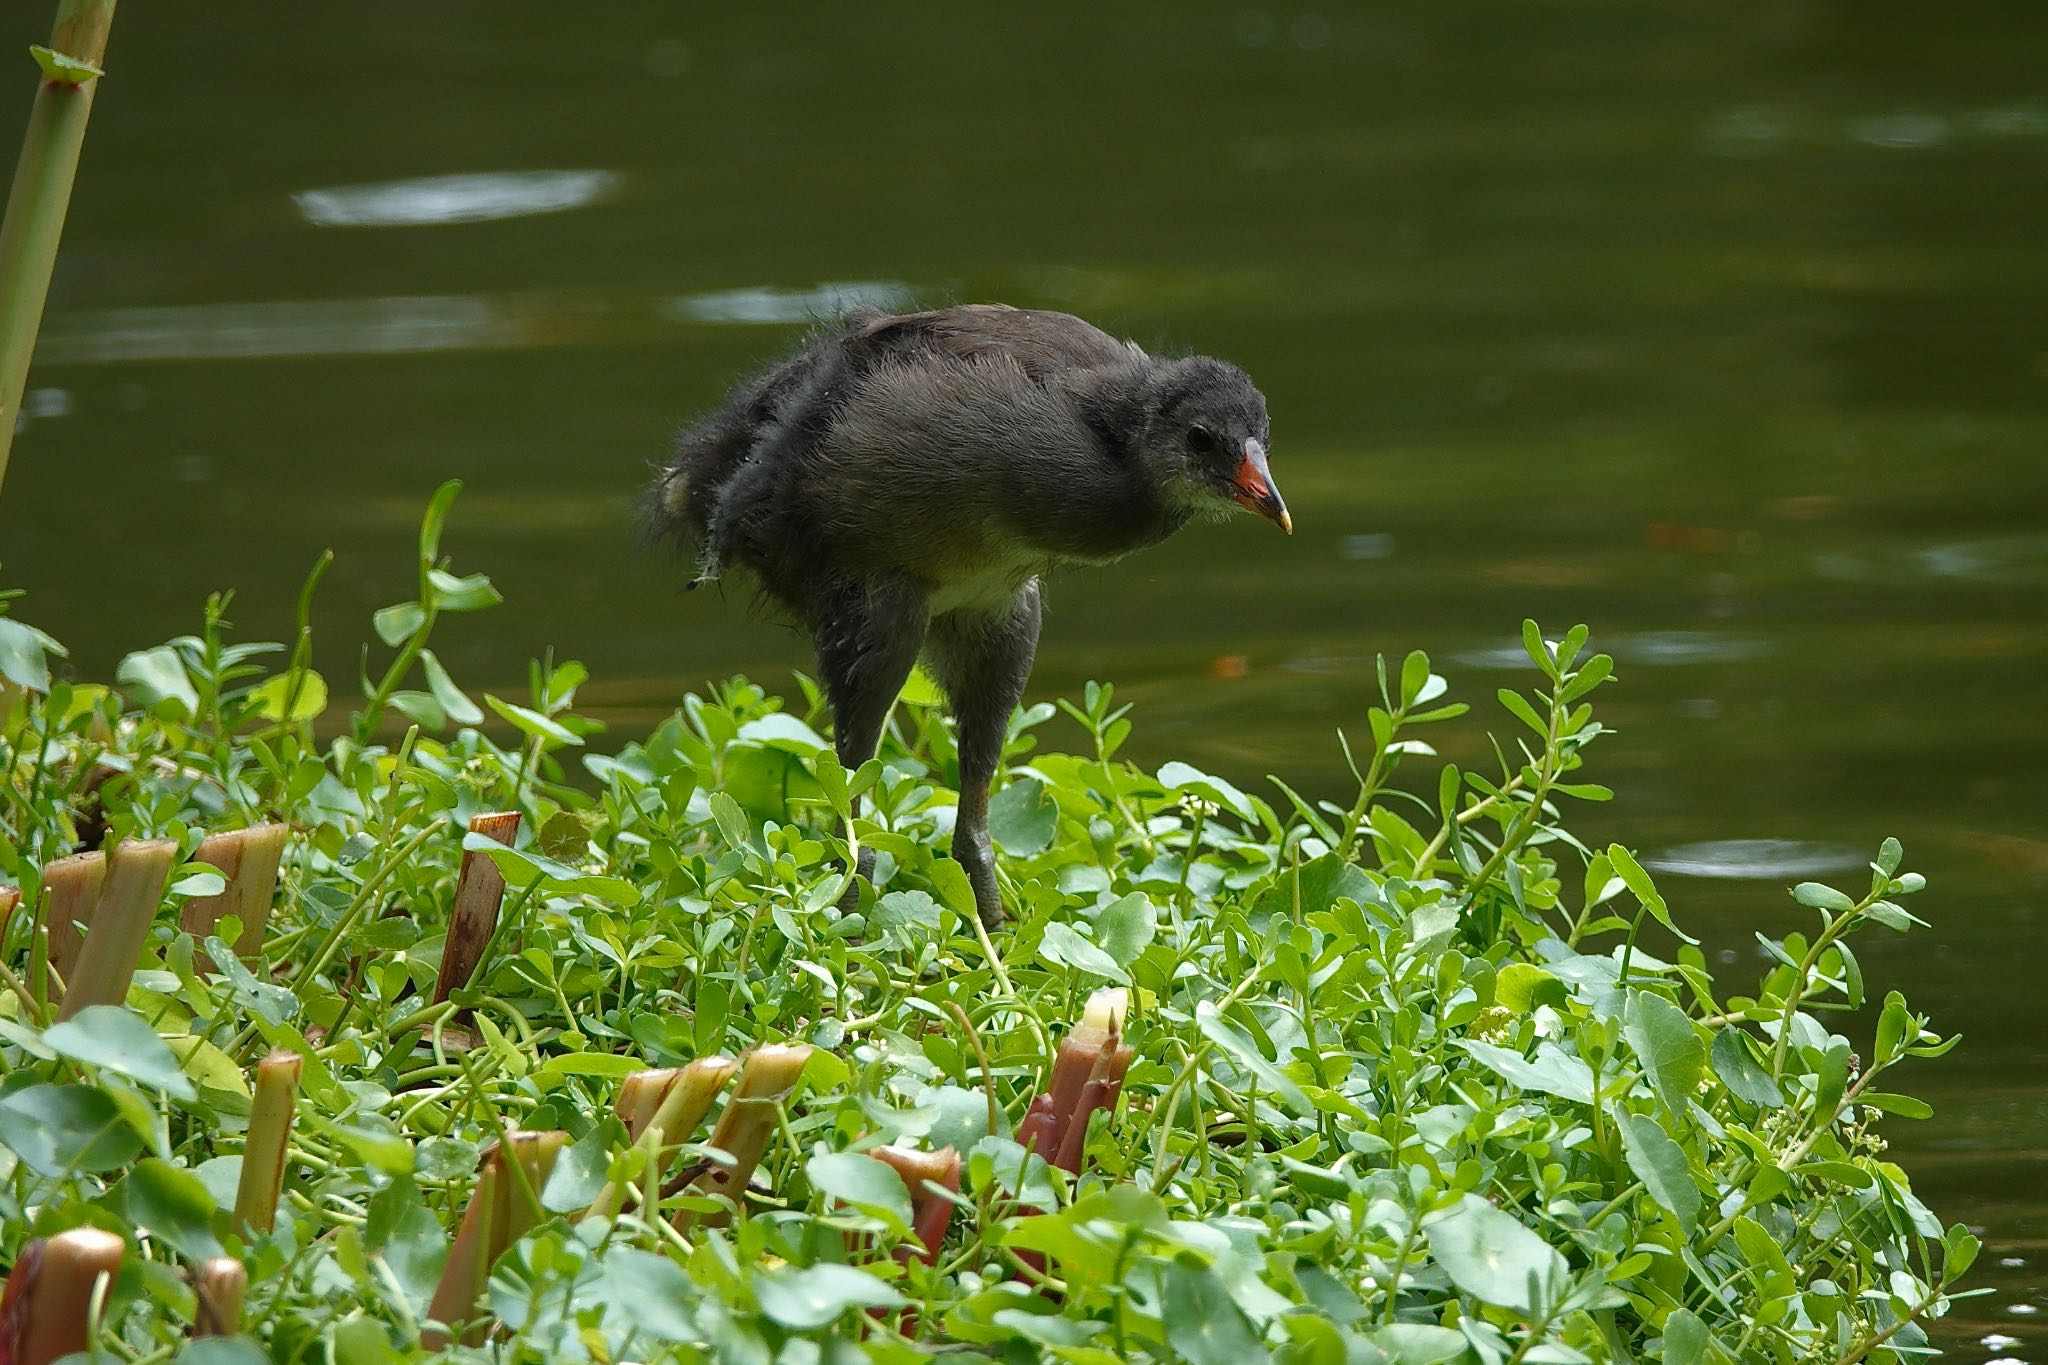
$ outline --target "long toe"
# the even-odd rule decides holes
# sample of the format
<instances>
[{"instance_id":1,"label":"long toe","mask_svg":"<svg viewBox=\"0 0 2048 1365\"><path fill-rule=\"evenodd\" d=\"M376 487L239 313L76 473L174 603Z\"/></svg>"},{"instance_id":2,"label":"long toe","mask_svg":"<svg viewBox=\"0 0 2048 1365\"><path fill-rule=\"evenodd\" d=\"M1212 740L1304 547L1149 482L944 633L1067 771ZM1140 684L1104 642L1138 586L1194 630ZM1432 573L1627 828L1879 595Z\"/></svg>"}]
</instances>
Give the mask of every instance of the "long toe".
<instances>
[{"instance_id":1,"label":"long toe","mask_svg":"<svg viewBox=\"0 0 2048 1365\"><path fill-rule=\"evenodd\" d=\"M975 896L978 917L984 927L992 931L1002 928L1007 918L997 886L992 848L984 841L956 841L953 851L956 860L962 864Z\"/></svg>"}]
</instances>

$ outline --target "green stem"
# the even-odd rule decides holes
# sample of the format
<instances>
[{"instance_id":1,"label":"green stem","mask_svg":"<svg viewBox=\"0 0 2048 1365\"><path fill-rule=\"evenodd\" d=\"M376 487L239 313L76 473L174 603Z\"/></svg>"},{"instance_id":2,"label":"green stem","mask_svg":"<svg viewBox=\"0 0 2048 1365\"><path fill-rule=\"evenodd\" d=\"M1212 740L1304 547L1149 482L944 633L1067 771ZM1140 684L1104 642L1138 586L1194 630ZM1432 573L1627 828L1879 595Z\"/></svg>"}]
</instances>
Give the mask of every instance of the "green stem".
<instances>
[{"instance_id":1,"label":"green stem","mask_svg":"<svg viewBox=\"0 0 2048 1365\"><path fill-rule=\"evenodd\" d=\"M78 82L48 75L41 81L32 109L0 232L0 483L4 476L66 216L116 0L61 0L49 47L54 53L95 70Z\"/></svg>"}]
</instances>

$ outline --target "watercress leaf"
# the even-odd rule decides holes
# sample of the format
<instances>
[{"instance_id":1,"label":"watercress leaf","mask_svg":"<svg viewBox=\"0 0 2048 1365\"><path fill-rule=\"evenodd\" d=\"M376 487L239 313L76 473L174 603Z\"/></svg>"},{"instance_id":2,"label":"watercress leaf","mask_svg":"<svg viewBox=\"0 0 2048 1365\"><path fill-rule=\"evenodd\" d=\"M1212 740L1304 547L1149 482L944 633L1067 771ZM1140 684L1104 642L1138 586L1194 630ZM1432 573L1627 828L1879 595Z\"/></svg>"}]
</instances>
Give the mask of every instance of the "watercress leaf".
<instances>
[{"instance_id":1,"label":"watercress leaf","mask_svg":"<svg viewBox=\"0 0 2048 1365\"><path fill-rule=\"evenodd\" d=\"M822 1263L801 1269L778 1271L756 1271L751 1281L761 1313L782 1326L797 1331L813 1331L824 1327L854 1309L899 1307L904 1303L903 1296L880 1279L854 1267L835 1263Z\"/></svg>"},{"instance_id":2,"label":"watercress leaf","mask_svg":"<svg viewBox=\"0 0 2048 1365\"><path fill-rule=\"evenodd\" d=\"M828 1152L813 1157L805 1164L805 1174L813 1186L883 1222L897 1235L904 1236L910 1233L911 1208L909 1190L896 1171L870 1155L852 1152Z\"/></svg>"},{"instance_id":3,"label":"watercress leaf","mask_svg":"<svg viewBox=\"0 0 2048 1365\"><path fill-rule=\"evenodd\" d=\"M1246 821L1255 820L1255 812L1250 800L1242 791L1223 779L1209 775L1184 762L1172 761L1160 767L1157 776L1161 785L1172 791L1187 792L1207 798Z\"/></svg>"},{"instance_id":4,"label":"watercress leaf","mask_svg":"<svg viewBox=\"0 0 2048 1365\"><path fill-rule=\"evenodd\" d=\"M1658 923L1688 945L1695 945L1700 941L1678 929L1665 902L1648 873L1629 850L1619 844L1610 844L1606 851L1609 864L1631 892Z\"/></svg>"},{"instance_id":5,"label":"watercress leaf","mask_svg":"<svg viewBox=\"0 0 2048 1365\"><path fill-rule=\"evenodd\" d=\"M198 696L177 650L168 644L126 655L117 668L116 677L126 697L135 705L154 714L180 720L190 720L196 715L199 704Z\"/></svg>"},{"instance_id":6,"label":"watercress leaf","mask_svg":"<svg viewBox=\"0 0 2048 1365\"><path fill-rule=\"evenodd\" d=\"M160 1090L173 1099L189 1101L196 1099L196 1092L169 1045L137 1014L126 1006L102 1005L86 1007L67 1021L53 1025L43 1033L43 1044L64 1057L125 1077L145 1087Z\"/></svg>"},{"instance_id":7,"label":"watercress leaf","mask_svg":"<svg viewBox=\"0 0 2048 1365\"><path fill-rule=\"evenodd\" d=\"M48 654L64 655L63 647L42 631L12 618L0 616L0 679L34 692L47 693L51 686L47 658Z\"/></svg>"},{"instance_id":8,"label":"watercress leaf","mask_svg":"<svg viewBox=\"0 0 2048 1365\"><path fill-rule=\"evenodd\" d=\"M1690 1019L1678 1006L1654 991L1630 991L1624 1010L1623 1032L1654 1090L1672 1112L1683 1114L1705 1073L1706 1052Z\"/></svg>"},{"instance_id":9,"label":"watercress leaf","mask_svg":"<svg viewBox=\"0 0 2048 1365\"><path fill-rule=\"evenodd\" d=\"M379 609L373 614L372 625L379 639L388 646L395 648L411 637L426 623L425 609L416 601L408 601Z\"/></svg>"},{"instance_id":10,"label":"watercress leaf","mask_svg":"<svg viewBox=\"0 0 2048 1365\"><path fill-rule=\"evenodd\" d=\"M1743 1101L1767 1109L1782 1107L1785 1102L1783 1093L1755 1055L1752 1042L1742 1030L1732 1025L1725 1025L1716 1032L1711 1050L1712 1063L1716 1075L1732 1094Z\"/></svg>"},{"instance_id":11,"label":"watercress leaf","mask_svg":"<svg viewBox=\"0 0 2048 1365\"><path fill-rule=\"evenodd\" d=\"M142 1148L142 1136L129 1124L115 1100L95 1087L73 1084L61 1085L41 1084L16 1090L0 1098L0 1143L37 1174L55 1179L71 1171L92 1172L111 1170L126 1165Z\"/></svg>"},{"instance_id":12,"label":"watercress leaf","mask_svg":"<svg viewBox=\"0 0 2048 1365\"><path fill-rule=\"evenodd\" d=\"M275 675L251 691L250 699L257 707L257 715L266 720L294 722L313 719L323 713L329 701L329 693L324 678L316 671L306 669L299 672Z\"/></svg>"},{"instance_id":13,"label":"watercress leaf","mask_svg":"<svg viewBox=\"0 0 2048 1365\"><path fill-rule=\"evenodd\" d=\"M1058 809L1041 778L1027 776L1008 783L990 799L988 813L990 834L1000 849L1011 857L1033 857L1045 851L1053 842L1057 827Z\"/></svg>"},{"instance_id":14,"label":"watercress leaf","mask_svg":"<svg viewBox=\"0 0 2048 1365\"><path fill-rule=\"evenodd\" d=\"M1047 924L1039 945L1039 955L1049 962L1108 980L1127 981L1128 977L1123 967L1104 949L1089 941L1071 926L1059 921L1052 921Z\"/></svg>"},{"instance_id":15,"label":"watercress leaf","mask_svg":"<svg viewBox=\"0 0 2048 1365\"><path fill-rule=\"evenodd\" d=\"M1531 1317L1543 1311L1569 1276L1564 1257L1514 1217L1479 1196L1468 1194L1447 1214L1427 1222L1424 1227L1431 1253L1459 1290L1481 1301Z\"/></svg>"},{"instance_id":16,"label":"watercress leaf","mask_svg":"<svg viewBox=\"0 0 2048 1365\"><path fill-rule=\"evenodd\" d=\"M1273 1094L1292 1112L1303 1117L1313 1117L1316 1111L1312 1103L1297 1084L1264 1055L1255 1041L1220 1013L1213 1002L1205 1000L1197 1005L1194 1018L1202 1034L1223 1049L1231 1058L1254 1074L1265 1089Z\"/></svg>"},{"instance_id":17,"label":"watercress leaf","mask_svg":"<svg viewBox=\"0 0 2048 1365\"><path fill-rule=\"evenodd\" d=\"M1096 912L1095 924L1101 947L1120 965L1127 968L1154 940L1157 924L1157 911L1150 899L1142 893L1132 892Z\"/></svg>"},{"instance_id":18,"label":"watercress leaf","mask_svg":"<svg viewBox=\"0 0 2048 1365\"><path fill-rule=\"evenodd\" d=\"M475 725L483 719L483 713L475 704L454 682L432 650L421 650L419 657L429 690L448 720L458 725Z\"/></svg>"},{"instance_id":19,"label":"watercress leaf","mask_svg":"<svg viewBox=\"0 0 2048 1365\"><path fill-rule=\"evenodd\" d=\"M1792 888L1791 895L1800 905L1836 913L1845 912L1855 908L1855 900L1839 890L1824 884L1809 881L1800 883Z\"/></svg>"},{"instance_id":20,"label":"watercress leaf","mask_svg":"<svg viewBox=\"0 0 2048 1365\"><path fill-rule=\"evenodd\" d=\"M218 1207L205 1184L195 1173L152 1156L142 1159L122 1182L125 1213L138 1226L194 1262L224 1254L211 1226Z\"/></svg>"},{"instance_id":21,"label":"watercress leaf","mask_svg":"<svg viewBox=\"0 0 2048 1365\"><path fill-rule=\"evenodd\" d=\"M1615 1117L1623 1138L1626 1160L1632 1172L1641 1180L1653 1199L1675 1217L1685 1235L1692 1236L1703 1196L1690 1171L1684 1148L1671 1138L1653 1117L1623 1111Z\"/></svg>"}]
</instances>

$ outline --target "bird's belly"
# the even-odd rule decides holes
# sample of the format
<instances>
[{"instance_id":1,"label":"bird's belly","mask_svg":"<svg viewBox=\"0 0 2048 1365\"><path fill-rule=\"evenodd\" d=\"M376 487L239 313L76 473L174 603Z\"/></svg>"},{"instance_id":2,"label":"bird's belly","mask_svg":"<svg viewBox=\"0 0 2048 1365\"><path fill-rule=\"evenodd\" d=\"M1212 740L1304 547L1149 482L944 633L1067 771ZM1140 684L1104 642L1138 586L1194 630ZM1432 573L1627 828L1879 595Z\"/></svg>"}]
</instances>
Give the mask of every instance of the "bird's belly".
<instances>
[{"instance_id":1,"label":"bird's belly","mask_svg":"<svg viewBox=\"0 0 2048 1365\"><path fill-rule=\"evenodd\" d=\"M1012 603L1023 586L1038 574L1043 566L1040 561L1017 558L981 566L971 573L947 576L928 587L929 612L935 616L957 611L991 610Z\"/></svg>"}]
</instances>

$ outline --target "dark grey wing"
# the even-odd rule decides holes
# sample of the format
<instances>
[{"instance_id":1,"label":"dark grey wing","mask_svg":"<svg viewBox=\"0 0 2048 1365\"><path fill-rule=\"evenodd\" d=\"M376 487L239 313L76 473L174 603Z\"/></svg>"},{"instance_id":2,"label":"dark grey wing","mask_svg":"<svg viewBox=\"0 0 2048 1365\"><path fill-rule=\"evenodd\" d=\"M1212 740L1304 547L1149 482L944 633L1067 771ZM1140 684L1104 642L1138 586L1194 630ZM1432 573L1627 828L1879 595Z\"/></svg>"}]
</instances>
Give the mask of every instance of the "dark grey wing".
<instances>
[{"instance_id":1,"label":"dark grey wing","mask_svg":"<svg viewBox=\"0 0 2048 1365\"><path fill-rule=\"evenodd\" d=\"M850 318L845 344L861 369L890 359L917 360L933 358L984 359L1005 358L1017 364L1033 381L1041 383L1064 372L1128 363L1135 353L1132 347L1080 318L1057 312L1019 309L997 304L977 304L903 315L858 315Z\"/></svg>"}]
</instances>

